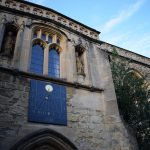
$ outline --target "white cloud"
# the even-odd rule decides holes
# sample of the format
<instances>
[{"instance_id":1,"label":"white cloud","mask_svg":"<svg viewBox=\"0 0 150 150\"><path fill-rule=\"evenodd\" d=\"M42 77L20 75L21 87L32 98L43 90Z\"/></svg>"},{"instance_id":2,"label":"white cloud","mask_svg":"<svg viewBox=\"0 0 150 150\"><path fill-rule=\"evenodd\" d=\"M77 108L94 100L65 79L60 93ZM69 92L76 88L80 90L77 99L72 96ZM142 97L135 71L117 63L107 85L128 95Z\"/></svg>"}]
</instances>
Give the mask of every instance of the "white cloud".
<instances>
[{"instance_id":1,"label":"white cloud","mask_svg":"<svg viewBox=\"0 0 150 150\"><path fill-rule=\"evenodd\" d=\"M103 34L102 39L103 40L107 42L124 48L137 53L145 56L150 57L150 32L146 31L144 31L144 26L143 24L135 27L131 30L129 30L125 32L122 30L120 30L113 32L112 28L116 26L120 23L127 19L136 13L140 8L144 2L146 0L137 0L137 2L132 5L129 6L128 9L121 11L118 16L111 19L107 22L105 24L102 29L103 32L101 33ZM141 31L142 29L144 32L140 32L140 33L137 31Z\"/></svg>"},{"instance_id":2,"label":"white cloud","mask_svg":"<svg viewBox=\"0 0 150 150\"><path fill-rule=\"evenodd\" d=\"M132 5L127 8L129 9L123 10L119 13L119 15L114 18L110 19L109 21L104 24L102 31L105 32L109 32L113 27L122 22L126 19L130 17L137 11L138 11L141 6L144 2L146 0L138 0L137 2Z\"/></svg>"}]
</instances>

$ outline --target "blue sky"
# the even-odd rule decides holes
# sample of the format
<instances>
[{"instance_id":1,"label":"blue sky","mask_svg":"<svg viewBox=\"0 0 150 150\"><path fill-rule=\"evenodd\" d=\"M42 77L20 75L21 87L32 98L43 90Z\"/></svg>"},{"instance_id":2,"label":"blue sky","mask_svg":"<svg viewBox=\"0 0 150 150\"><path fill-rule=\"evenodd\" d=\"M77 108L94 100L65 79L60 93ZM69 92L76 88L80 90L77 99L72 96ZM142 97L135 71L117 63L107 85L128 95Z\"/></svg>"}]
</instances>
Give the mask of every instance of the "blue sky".
<instances>
[{"instance_id":1,"label":"blue sky","mask_svg":"<svg viewBox=\"0 0 150 150\"><path fill-rule=\"evenodd\" d=\"M33 2L53 9L80 22L93 28L101 32L100 36L100 40L110 43L129 50L140 54L145 56L150 57L150 0L30 0L28 1Z\"/></svg>"}]
</instances>

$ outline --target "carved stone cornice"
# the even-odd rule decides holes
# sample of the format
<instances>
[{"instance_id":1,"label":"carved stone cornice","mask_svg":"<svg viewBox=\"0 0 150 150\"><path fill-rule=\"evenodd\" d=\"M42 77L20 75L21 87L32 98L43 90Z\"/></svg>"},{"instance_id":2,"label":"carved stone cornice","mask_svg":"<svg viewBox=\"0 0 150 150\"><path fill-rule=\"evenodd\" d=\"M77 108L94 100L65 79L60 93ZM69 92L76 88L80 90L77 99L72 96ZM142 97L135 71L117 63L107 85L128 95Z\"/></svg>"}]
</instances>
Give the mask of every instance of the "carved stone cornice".
<instances>
[{"instance_id":1,"label":"carved stone cornice","mask_svg":"<svg viewBox=\"0 0 150 150\"><path fill-rule=\"evenodd\" d=\"M14 9L31 14L45 18L47 18L55 21L76 31L77 31L91 38L98 40L100 32L76 21L53 10L48 8L31 3L26 1L12 0L2 0L2 3L1 1L0 5L13 9Z\"/></svg>"}]
</instances>

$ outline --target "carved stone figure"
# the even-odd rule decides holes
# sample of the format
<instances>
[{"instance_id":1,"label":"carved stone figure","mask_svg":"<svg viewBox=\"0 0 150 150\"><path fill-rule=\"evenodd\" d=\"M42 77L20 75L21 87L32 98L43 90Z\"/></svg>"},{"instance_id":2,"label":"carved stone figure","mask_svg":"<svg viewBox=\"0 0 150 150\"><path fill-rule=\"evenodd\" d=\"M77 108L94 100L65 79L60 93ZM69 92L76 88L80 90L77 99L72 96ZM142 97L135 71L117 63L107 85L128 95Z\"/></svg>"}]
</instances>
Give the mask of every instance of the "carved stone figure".
<instances>
[{"instance_id":1,"label":"carved stone figure","mask_svg":"<svg viewBox=\"0 0 150 150\"><path fill-rule=\"evenodd\" d=\"M80 56L78 52L76 52L76 61L77 73L80 75L85 75L84 70L84 62L83 57L81 54Z\"/></svg>"},{"instance_id":2,"label":"carved stone figure","mask_svg":"<svg viewBox=\"0 0 150 150\"><path fill-rule=\"evenodd\" d=\"M20 26L20 30L22 30L23 31L25 27L25 23L24 20Z\"/></svg>"},{"instance_id":3,"label":"carved stone figure","mask_svg":"<svg viewBox=\"0 0 150 150\"><path fill-rule=\"evenodd\" d=\"M13 35L13 33L12 32L8 32L4 40L4 43L2 49L2 55L5 56L11 57L13 54L15 42Z\"/></svg>"},{"instance_id":4,"label":"carved stone figure","mask_svg":"<svg viewBox=\"0 0 150 150\"><path fill-rule=\"evenodd\" d=\"M77 73L78 75L82 75L85 76L84 67L84 61L83 54L85 50L85 48L81 45L83 44L79 44L75 46L75 51L76 59L76 63Z\"/></svg>"}]
</instances>

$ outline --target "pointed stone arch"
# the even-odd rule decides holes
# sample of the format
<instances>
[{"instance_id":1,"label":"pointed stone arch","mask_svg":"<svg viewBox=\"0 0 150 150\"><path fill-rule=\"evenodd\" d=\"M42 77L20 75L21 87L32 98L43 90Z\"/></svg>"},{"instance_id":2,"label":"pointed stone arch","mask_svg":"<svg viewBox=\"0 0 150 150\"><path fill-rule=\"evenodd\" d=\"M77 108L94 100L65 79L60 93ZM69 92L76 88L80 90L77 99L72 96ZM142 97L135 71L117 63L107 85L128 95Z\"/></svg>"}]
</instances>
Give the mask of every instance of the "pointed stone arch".
<instances>
[{"instance_id":1,"label":"pointed stone arch","mask_svg":"<svg viewBox=\"0 0 150 150\"><path fill-rule=\"evenodd\" d=\"M39 38L35 39L32 41L32 46L37 45L35 44L39 44L41 47L45 48L47 44L46 42Z\"/></svg>"},{"instance_id":2,"label":"pointed stone arch","mask_svg":"<svg viewBox=\"0 0 150 150\"><path fill-rule=\"evenodd\" d=\"M128 73L132 73L136 76L140 78L143 78L144 76L142 73L137 70L133 68L129 70Z\"/></svg>"},{"instance_id":3,"label":"pointed stone arch","mask_svg":"<svg viewBox=\"0 0 150 150\"><path fill-rule=\"evenodd\" d=\"M13 146L10 150L42 150L44 149L49 150L77 150L76 146L65 137L59 133L53 130L47 129L43 129L45 130L40 130L31 134L28 135L21 140Z\"/></svg>"},{"instance_id":4,"label":"pointed stone arch","mask_svg":"<svg viewBox=\"0 0 150 150\"><path fill-rule=\"evenodd\" d=\"M49 49L50 49L54 48L60 53L62 50L61 46L55 43L53 43L49 45Z\"/></svg>"},{"instance_id":5,"label":"pointed stone arch","mask_svg":"<svg viewBox=\"0 0 150 150\"><path fill-rule=\"evenodd\" d=\"M53 32L59 34L61 35L59 36L64 36L68 39L69 39L68 35L60 29L58 28L56 28L50 25L44 23L38 22L33 22L31 25L32 30L34 31L39 29L43 29L49 31L49 32Z\"/></svg>"}]
</instances>

